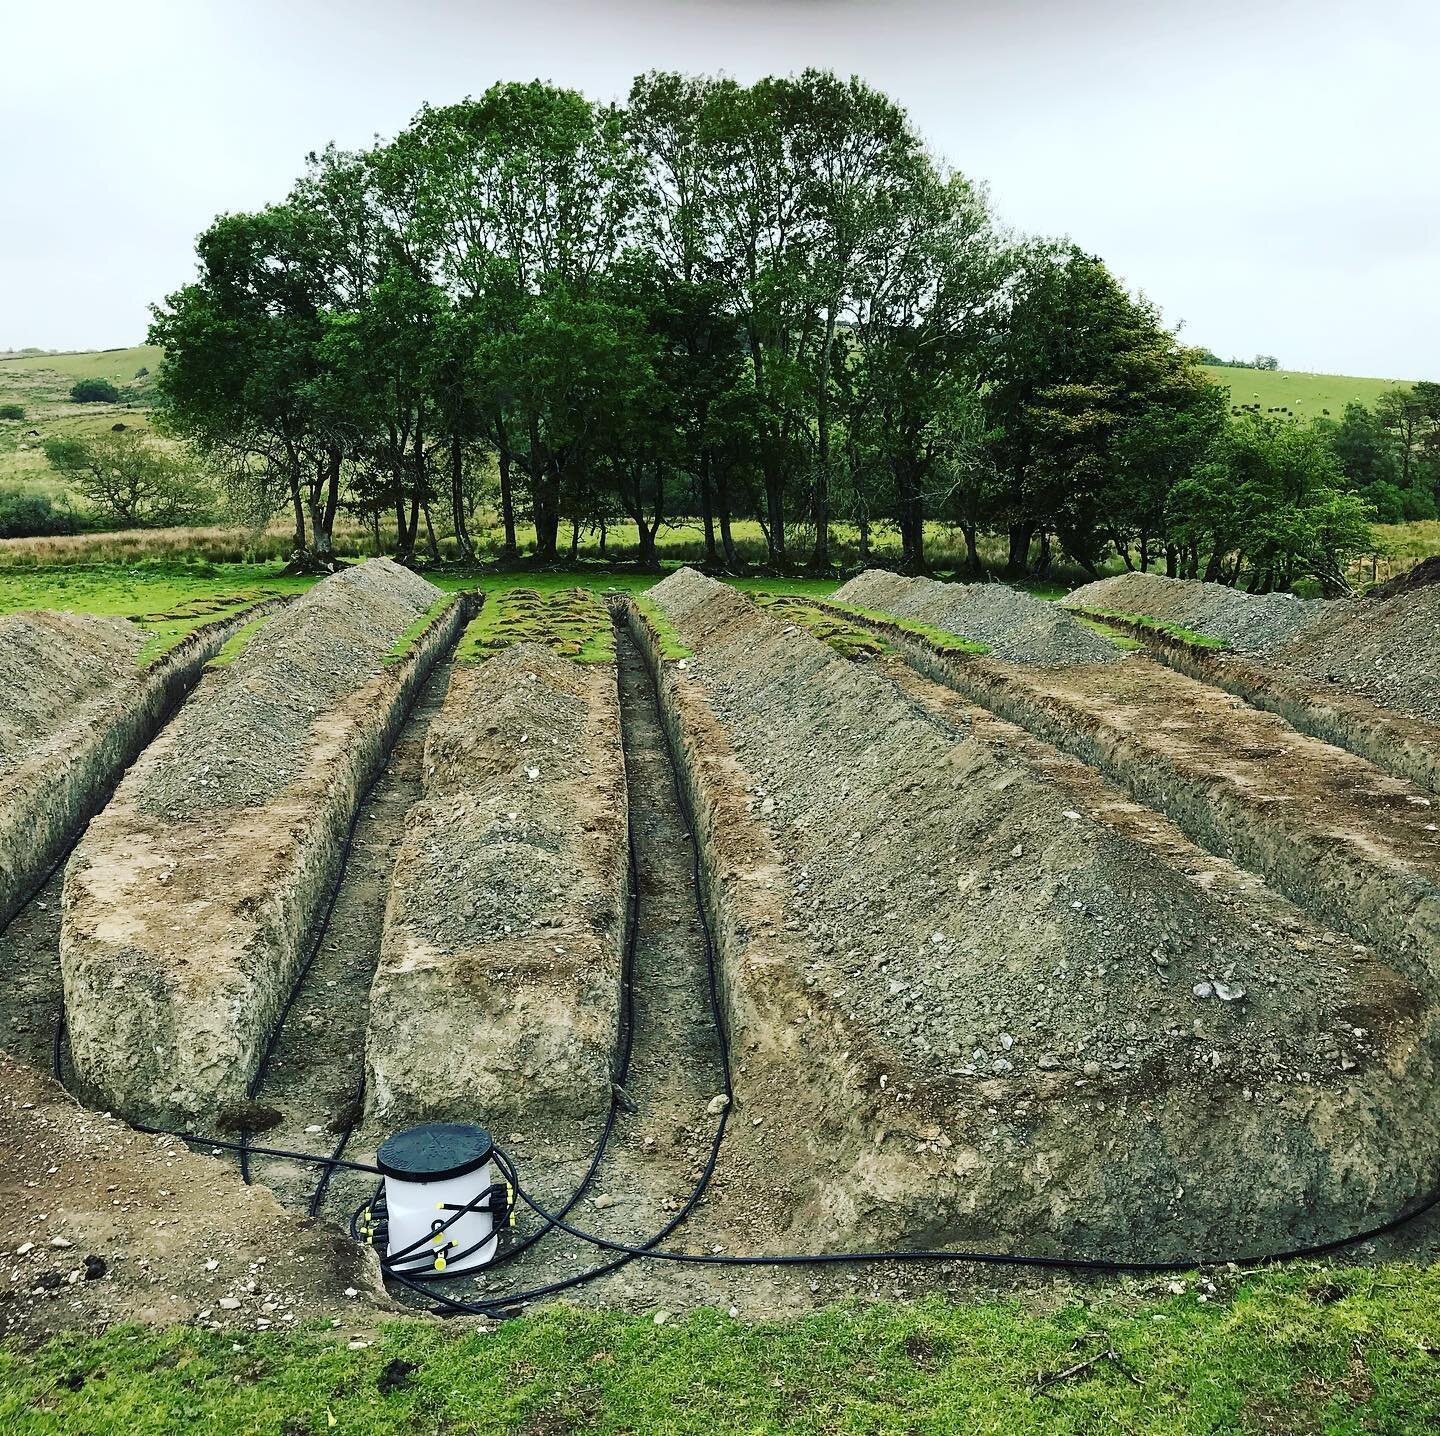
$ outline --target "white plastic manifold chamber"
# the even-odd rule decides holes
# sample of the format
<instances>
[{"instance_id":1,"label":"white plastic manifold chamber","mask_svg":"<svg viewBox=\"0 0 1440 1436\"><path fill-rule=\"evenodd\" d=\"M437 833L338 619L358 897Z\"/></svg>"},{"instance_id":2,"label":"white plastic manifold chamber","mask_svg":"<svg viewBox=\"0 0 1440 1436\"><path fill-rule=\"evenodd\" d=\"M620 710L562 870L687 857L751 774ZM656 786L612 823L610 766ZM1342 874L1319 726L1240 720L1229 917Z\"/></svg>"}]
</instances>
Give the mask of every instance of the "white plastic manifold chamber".
<instances>
[{"instance_id":1,"label":"white plastic manifold chamber","mask_svg":"<svg viewBox=\"0 0 1440 1436\"><path fill-rule=\"evenodd\" d=\"M504 1198L496 1201L492 1190L501 1184L490 1134L480 1127L455 1123L429 1123L393 1134L380 1145L376 1162L384 1177L388 1224L386 1265L395 1272L412 1275L437 1273L455 1277L488 1264L497 1249L496 1210L505 1211Z\"/></svg>"}]
</instances>

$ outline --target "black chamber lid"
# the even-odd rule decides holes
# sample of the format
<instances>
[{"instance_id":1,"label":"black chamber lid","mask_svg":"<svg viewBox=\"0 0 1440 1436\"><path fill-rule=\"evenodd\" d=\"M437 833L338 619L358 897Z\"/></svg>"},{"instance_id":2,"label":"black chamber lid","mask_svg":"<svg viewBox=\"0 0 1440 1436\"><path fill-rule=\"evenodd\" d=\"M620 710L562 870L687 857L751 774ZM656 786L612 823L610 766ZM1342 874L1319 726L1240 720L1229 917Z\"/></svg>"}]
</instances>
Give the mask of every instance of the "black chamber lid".
<instances>
[{"instance_id":1,"label":"black chamber lid","mask_svg":"<svg viewBox=\"0 0 1440 1436\"><path fill-rule=\"evenodd\" d=\"M381 1145L377 1154L377 1165L383 1174L403 1181L436 1182L464 1176L478 1169L491 1158L494 1148L489 1132L476 1126L457 1123L430 1123L413 1127L391 1135Z\"/></svg>"}]
</instances>

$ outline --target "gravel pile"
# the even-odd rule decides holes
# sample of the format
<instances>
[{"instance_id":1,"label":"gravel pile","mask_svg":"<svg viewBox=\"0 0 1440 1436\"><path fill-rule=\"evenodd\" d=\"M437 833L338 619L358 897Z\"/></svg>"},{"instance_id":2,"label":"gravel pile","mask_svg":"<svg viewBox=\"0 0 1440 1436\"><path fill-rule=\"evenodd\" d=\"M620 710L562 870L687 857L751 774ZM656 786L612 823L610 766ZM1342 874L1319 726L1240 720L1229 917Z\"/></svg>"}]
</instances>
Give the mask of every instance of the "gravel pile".
<instances>
[{"instance_id":1,"label":"gravel pile","mask_svg":"<svg viewBox=\"0 0 1440 1436\"><path fill-rule=\"evenodd\" d=\"M652 595L696 653L695 668L754 782L752 811L778 833L816 960L815 975L857 1022L883 1031L913 1058L942 1063L961 1076L1046 1066L1133 1068L1189 1048L1172 1034L1216 1013L1216 1003L1193 995L1193 985L1216 978L1255 993L1250 1020L1226 1036L1238 1049L1227 1060L1269 1067L1302 1033L1337 973L1322 960L1296 972L1283 945L1262 941L1182 875L1069 806L1064 790L985 742L920 708L882 675L840 657L810 636L776 623L724 587L698 575L667 580ZM1285 1013L1273 1026L1259 1014L1277 1007Z\"/></svg>"},{"instance_id":2,"label":"gravel pile","mask_svg":"<svg viewBox=\"0 0 1440 1436\"><path fill-rule=\"evenodd\" d=\"M550 1112L592 1116L608 1105L624 919L626 797L614 669L561 659L547 646L526 641L478 665L456 664L444 705L431 726L425 749L425 798L411 809L391 885L379 965L372 985L366 1049L370 1108L388 1124L438 1119L483 1120Z\"/></svg>"},{"instance_id":3,"label":"gravel pile","mask_svg":"<svg viewBox=\"0 0 1440 1436\"><path fill-rule=\"evenodd\" d=\"M37 743L82 715L89 703L112 695L117 686L137 678L135 662L147 636L144 630L124 619L47 611L18 612L0 617L0 763L12 757L21 758Z\"/></svg>"},{"instance_id":4,"label":"gravel pile","mask_svg":"<svg viewBox=\"0 0 1440 1436\"><path fill-rule=\"evenodd\" d=\"M135 803L150 815L182 817L219 808L259 807L297 778L310 753L316 721L380 671L384 656L441 595L441 590L386 558L345 569L322 581L260 628L236 660L208 680L174 720L175 741L147 767Z\"/></svg>"},{"instance_id":5,"label":"gravel pile","mask_svg":"<svg viewBox=\"0 0 1440 1436\"><path fill-rule=\"evenodd\" d=\"M1067 606L1119 614L1142 614L1184 627L1221 641L1239 653L1266 655L1323 619L1335 605L1283 594L1254 595L1223 585L1135 572L1116 575L1082 586L1062 601Z\"/></svg>"},{"instance_id":6,"label":"gravel pile","mask_svg":"<svg viewBox=\"0 0 1440 1436\"><path fill-rule=\"evenodd\" d=\"M1385 706L1423 720L1440 723L1440 585L1427 585L1398 593L1389 599L1328 604L1322 619L1270 654L1270 660L1320 683L1335 684Z\"/></svg>"},{"instance_id":7,"label":"gravel pile","mask_svg":"<svg viewBox=\"0 0 1440 1436\"><path fill-rule=\"evenodd\" d=\"M999 583L970 585L938 582L929 578L911 578L871 569L851 580L835 594L836 601L910 618L983 644L994 657L1041 666L1113 662L1124 656L1113 644L1057 605Z\"/></svg>"}]
</instances>

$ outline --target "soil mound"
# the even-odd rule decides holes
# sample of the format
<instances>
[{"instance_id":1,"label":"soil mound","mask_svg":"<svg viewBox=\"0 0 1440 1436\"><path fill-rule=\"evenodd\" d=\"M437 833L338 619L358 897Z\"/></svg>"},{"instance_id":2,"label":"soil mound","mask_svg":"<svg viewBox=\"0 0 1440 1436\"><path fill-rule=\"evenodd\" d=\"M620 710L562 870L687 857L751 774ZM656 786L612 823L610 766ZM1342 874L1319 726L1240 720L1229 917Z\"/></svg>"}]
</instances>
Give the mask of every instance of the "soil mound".
<instances>
[{"instance_id":1,"label":"soil mound","mask_svg":"<svg viewBox=\"0 0 1440 1436\"><path fill-rule=\"evenodd\" d=\"M1123 656L1115 646L1059 606L1002 584L955 584L870 570L849 581L834 595L836 601L918 620L928 625L981 643L995 656L1012 661L1042 665L1115 662Z\"/></svg>"},{"instance_id":2,"label":"soil mound","mask_svg":"<svg viewBox=\"0 0 1440 1436\"><path fill-rule=\"evenodd\" d=\"M1157 814L1139 809L1088 769L949 694L922 704L878 665L855 665L713 584L707 603L694 576L652 594L695 654L684 674L668 669L663 683L708 839L732 1022L760 1083L767 1058L776 1088L812 1105L807 1136L818 1177L814 1205L796 1226L912 1241L1007 1240L1026 1250L1058 1245L1127 1254L1251 1248L1299 1234L1333 1233L1426 1180L1428 1157L1410 1151L1421 1115L1414 1070L1392 1083L1384 1064L1415 1039L1401 1014L1419 1007L1413 989L1226 862L1201 852Z\"/></svg>"},{"instance_id":3,"label":"soil mound","mask_svg":"<svg viewBox=\"0 0 1440 1436\"><path fill-rule=\"evenodd\" d=\"M1268 654L1321 620L1336 605L1283 594L1254 595L1223 585L1135 572L1111 576L1077 588L1062 601L1064 606L1117 614L1142 614L1184 627L1220 641L1242 654Z\"/></svg>"},{"instance_id":4,"label":"soil mound","mask_svg":"<svg viewBox=\"0 0 1440 1436\"><path fill-rule=\"evenodd\" d=\"M1381 705L1432 723L1440 723L1440 585L1429 584L1405 590L1379 602L1360 601L1328 604L1323 619L1271 653L1270 660L1320 683L1336 684Z\"/></svg>"},{"instance_id":5,"label":"soil mound","mask_svg":"<svg viewBox=\"0 0 1440 1436\"><path fill-rule=\"evenodd\" d=\"M175 739L155 761L146 765L134 797L145 812L177 818L228 808L261 806L295 780L307 759L316 719L378 672L383 658L406 630L442 596L440 590L389 559L378 559L345 569L318 584L259 631L236 660L180 712L174 725Z\"/></svg>"},{"instance_id":6,"label":"soil mound","mask_svg":"<svg viewBox=\"0 0 1440 1436\"><path fill-rule=\"evenodd\" d=\"M118 685L134 682L136 659L147 638L145 631L124 619L46 611L11 613L0 618L0 764L24 755L66 725L75 721L89 705L107 700Z\"/></svg>"},{"instance_id":7,"label":"soil mound","mask_svg":"<svg viewBox=\"0 0 1440 1436\"><path fill-rule=\"evenodd\" d=\"M522 1113L604 1114L610 1099L610 1062L617 1025L627 877L626 796L614 668L566 661L542 645L523 642L479 665L458 664L425 746L425 798L411 810L391 886L380 962L372 988L366 1051L372 1112L390 1126L421 1120L493 1120Z\"/></svg>"},{"instance_id":8,"label":"soil mound","mask_svg":"<svg viewBox=\"0 0 1440 1436\"><path fill-rule=\"evenodd\" d=\"M1382 600L1432 584L1440 584L1440 555L1433 555L1422 560L1408 570L1367 591L1364 596L1368 599Z\"/></svg>"},{"instance_id":9,"label":"soil mound","mask_svg":"<svg viewBox=\"0 0 1440 1436\"><path fill-rule=\"evenodd\" d=\"M400 659L384 661L439 596L439 590L381 559L325 579L266 626L233 664L207 675L180 715L131 769L105 811L90 825L67 869L61 942L67 1021L77 1074L86 1093L107 1107L159 1125L209 1120L217 1106L242 1100L303 957L306 939L342 866L356 805L384 759L412 698L464 622L463 604L455 601L420 631Z\"/></svg>"}]
</instances>

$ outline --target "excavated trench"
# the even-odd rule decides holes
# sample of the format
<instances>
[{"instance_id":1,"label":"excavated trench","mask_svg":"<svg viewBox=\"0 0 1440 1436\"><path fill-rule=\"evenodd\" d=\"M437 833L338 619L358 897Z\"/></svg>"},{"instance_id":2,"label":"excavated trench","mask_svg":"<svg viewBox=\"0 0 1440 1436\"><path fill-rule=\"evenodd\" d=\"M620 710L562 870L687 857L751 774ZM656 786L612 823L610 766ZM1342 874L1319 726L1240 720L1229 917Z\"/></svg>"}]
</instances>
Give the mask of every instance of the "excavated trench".
<instances>
[{"instance_id":1,"label":"excavated trench","mask_svg":"<svg viewBox=\"0 0 1440 1436\"><path fill-rule=\"evenodd\" d=\"M1431 794L1440 795L1440 726L1384 707L1369 698L1334 685L1320 685L1259 660L1202 648L1144 622L1093 612L1093 616L1140 639L1152 655L1181 674L1239 697L1251 706L1278 715L1297 730L1362 758L1391 774L1415 783Z\"/></svg>"},{"instance_id":2,"label":"excavated trench","mask_svg":"<svg viewBox=\"0 0 1440 1436\"><path fill-rule=\"evenodd\" d=\"M454 664L448 656L437 663L409 714L376 781L363 800L347 860L337 879L333 907L254 1088L251 1127L257 1144L321 1156L338 1154L362 1116L365 1038L371 985L379 955L381 934L396 850L403 839L407 816L421 795L425 737L445 698ZM251 1179L269 1185L286 1203L309 1205L319 1185L320 1169L309 1163L252 1155L246 1160ZM335 1218L345 1212L342 1199L324 1207Z\"/></svg>"},{"instance_id":3,"label":"excavated trench","mask_svg":"<svg viewBox=\"0 0 1440 1436\"><path fill-rule=\"evenodd\" d=\"M1277 715L1252 708L1237 698L1139 655L1101 667L1042 668L944 652L893 624L861 620L885 636L924 674L1103 772L1145 805L1168 816L1199 845L1262 876L1316 918L1373 947L1432 998L1440 981L1440 809L1429 794L1338 747L1299 732Z\"/></svg>"}]
</instances>

